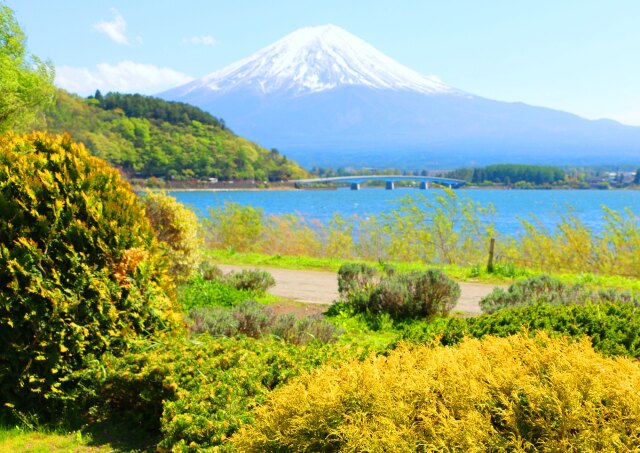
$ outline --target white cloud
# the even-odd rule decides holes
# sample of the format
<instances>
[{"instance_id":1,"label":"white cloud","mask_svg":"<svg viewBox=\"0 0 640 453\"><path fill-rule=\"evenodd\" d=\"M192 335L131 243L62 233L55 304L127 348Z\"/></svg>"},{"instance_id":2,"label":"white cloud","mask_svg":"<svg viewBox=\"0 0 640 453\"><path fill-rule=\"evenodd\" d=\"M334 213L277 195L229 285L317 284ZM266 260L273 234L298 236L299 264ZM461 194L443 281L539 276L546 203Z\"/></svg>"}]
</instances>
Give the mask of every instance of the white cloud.
<instances>
[{"instance_id":1,"label":"white cloud","mask_svg":"<svg viewBox=\"0 0 640 453\"><path fill-rule=\"evenodd\" d=\"M129 41L125 34L126 26L126 22L120 13L114 9L113 12L115 16L112 21L102 21L95 24L94 28L100 32L108 36L113 41L119 44L130 45Z\"/></svg>"},{"instance_id":2,"label":"white cloud","mask_svg":"<svg viewBox=\"0 0 640 453\"><path fill-rule=\"evenodd\" d=\"M65 66L56 67L56 85L69 91L85 96L94 93L97 88L104 93L111 91L127 93L154 94L189 82L194 79L188 75L169 68L162 68L154 65L138 63L126 60L113 65L106 63L98 64L94 69Z\"/></svg>"},{"instance_id":3,"label":"white cloud","mask_svg":"<svg viewBox=\"0 0 640 453\"><path fill-rule=\"evenodd\" d=\"M189 38L182 38L182 44L202 45L207 46L211 46L216 45L217 41L213 36L207 35L203 35L199 36L193 36Z\"/></svg>"}]
</instances>

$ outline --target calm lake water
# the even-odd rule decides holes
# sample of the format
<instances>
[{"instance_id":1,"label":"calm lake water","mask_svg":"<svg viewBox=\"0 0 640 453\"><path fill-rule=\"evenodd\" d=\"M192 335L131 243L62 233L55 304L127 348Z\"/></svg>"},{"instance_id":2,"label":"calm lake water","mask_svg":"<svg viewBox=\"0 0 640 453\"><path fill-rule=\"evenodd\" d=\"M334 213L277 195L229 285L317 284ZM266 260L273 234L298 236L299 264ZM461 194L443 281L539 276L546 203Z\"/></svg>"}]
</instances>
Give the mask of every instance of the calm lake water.
<instances>
[{"instance_id":1,"label":"calm lake water","mask_svg":"<svg viewBox=\"0 0 640 453\"><path fill-rule=\"evenodd\" d=\"M170 194L192 208L201 216L207 216L208 209L222 207L226 201L263 209L266 214L298 214L307 219L316 219L322 222L330 220L335 212L345 217L356 215L360 217L388 212L399 206L398 200L407 195L423 195L434 198L440 191L402 188L391 191L380 189L363 189L355 192L346 188L335 190L250 191L175 191ZM496 213L493 219L499 232L517 236L522 230L520 220L536 218L547 227L553 228L564 214L571 212L596 231L603 229L603 206L619 211L629 208L636 216L640 216L640 191L550 190L503 190L467 189L454 192L460 197L466 197L485 206L493 203Z\"/></svg>"}]
</instances>

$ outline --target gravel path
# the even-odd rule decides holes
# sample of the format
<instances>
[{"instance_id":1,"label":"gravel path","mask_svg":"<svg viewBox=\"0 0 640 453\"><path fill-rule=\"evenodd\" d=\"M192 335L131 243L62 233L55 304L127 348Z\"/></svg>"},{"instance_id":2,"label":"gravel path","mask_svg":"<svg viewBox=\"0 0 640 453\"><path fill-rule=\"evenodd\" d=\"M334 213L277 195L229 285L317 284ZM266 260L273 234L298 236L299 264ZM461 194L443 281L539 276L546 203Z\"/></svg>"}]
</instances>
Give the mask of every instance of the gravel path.
<instances>
[{"instance_id":1,"label":"gravel path","mask_svg":"<svg viewBox=\"0 0 640 453\"><path fill-rule=\"evenodd\" d=\"M337 274L335 272L304 270L295 270L255 266L217 265L225 273L247 269L259 269L267 271L275 278L276 284L269 292L275 295L310 304L328 305L338 298ZM461 296L454 310L471 314L480 314L479 300L492 291L496 285L475 283L460 282Z\"/></svg>"}]
</instances>

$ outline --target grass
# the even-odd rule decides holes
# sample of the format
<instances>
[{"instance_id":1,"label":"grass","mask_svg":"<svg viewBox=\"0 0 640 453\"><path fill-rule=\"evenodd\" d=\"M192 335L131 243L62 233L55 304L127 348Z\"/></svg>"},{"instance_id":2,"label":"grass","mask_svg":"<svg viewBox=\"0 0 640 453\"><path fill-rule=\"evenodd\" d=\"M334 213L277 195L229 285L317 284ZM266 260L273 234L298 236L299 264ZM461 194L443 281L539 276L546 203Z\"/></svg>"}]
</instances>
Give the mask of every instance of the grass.
<instances>
[{"instance_id":1,"label":"grass","mask_svg":"<svg viewBox=\"0 0 640 453\"><path fill-rule=\"evenodd\" d=\"M25 426L11 426L0 424L0 452L20 453L25 452L45 453L52 452L96 453L103 452L154 452L158 440L156 436L124 423L118 424L94 424L85 429L72 432L29 424Z\"/></svg>"},{"instance_id":2,"label":"grass","mask_svg":"<svg viewBox=\"0 0 640 453\"><path fill-rule=\"evenodd\" d=\"M375 266L382 266L382 262L351 259L321 258L302 256L270 255L252 252L238 252L227 249L207 249L206 254L214 263L254 266L261 266L299 270L314 270L336 272L344 264L356 261ZM392 265L400 272L424 270L428 268L438 268L453 278L460 281L484 281L488 283L502 283L512 280L498 273L492 274L484 272L479 268L467 267L469 268L453 265L433 265L420 262L385 262L384 264Z\"/></svg>"},{"instance_id":3,"label":"grass","mask_svg":"<svg viewBox=\"0 0 640 453\"><path fill-rule=\"evenodd\" d=\"M31 430L16 427L12 428L0 427L0 451L17 453L24 452L42 453L57 452L105 452L114 451L113 447L107 444L98 446L94 445L90 445L91 439L83 435L79 432L71 433L57 433L44 430Z\"/></svg>"},{"instance_id":4,"label":"grass","mask_svg":"<svg viewBox=\"0 0 640 453\"><path fill-rule=\"evenodd\" d=\"M360 260L354 260L300 256L270 255L255 253L242 253L227 249L207 249L206 254L212 261L221 264L228 264L269 267L300 270L316 270L336 272L342 264L357 261L378 267L382 263ZM393 266L399 271L424 270L428 268L440 269L449 276L458 281L492 284L507 284L533 276L540 275L545 272L519 268L509 265L495 265L493 273L487 272L485 264L466 267L451 265L433 265L420 262L406 263L385 262ZM607 288L626 289L636 293L640 293L640 279L620 276L600 275L589 273L560 273L546 272L564 282L572 284L579 283L594 288Z\"/></svg>"}]
</instances>

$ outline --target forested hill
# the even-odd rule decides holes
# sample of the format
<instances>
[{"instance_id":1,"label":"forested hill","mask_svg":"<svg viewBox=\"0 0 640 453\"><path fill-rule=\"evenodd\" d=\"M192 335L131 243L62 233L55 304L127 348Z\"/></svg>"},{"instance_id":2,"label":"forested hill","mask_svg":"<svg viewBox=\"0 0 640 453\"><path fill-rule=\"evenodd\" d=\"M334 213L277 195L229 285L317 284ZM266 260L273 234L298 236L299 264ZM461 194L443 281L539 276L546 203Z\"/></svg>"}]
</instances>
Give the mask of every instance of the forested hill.
<instances>
[{"instance_id":1,"label":"forested hill","mask_svg":"<svg viewBox=\"0 0 640 453\"><path fill-rule=\"evenodd\" d=\"M68 132L76 141L83 142L90 152L106 160L130 176L147 177L172 177L176 179L215 177L221 180L247 180L270 181L301 178L308 174L294 162L279 154L277 150L267 150L250 141L236 135L225 126L224 122L199 109L183 103L168 102L155 98L140 95L108 94L104 96L98 93L93 97L85 99L59 89L55 106L47 112L47 129L56 133Z\"/></svg>"}]
</instances>

